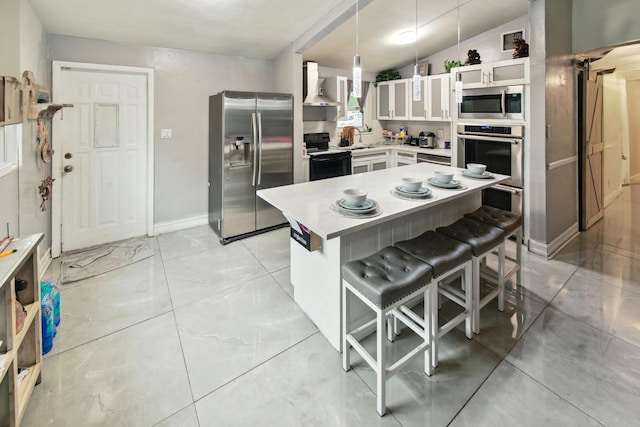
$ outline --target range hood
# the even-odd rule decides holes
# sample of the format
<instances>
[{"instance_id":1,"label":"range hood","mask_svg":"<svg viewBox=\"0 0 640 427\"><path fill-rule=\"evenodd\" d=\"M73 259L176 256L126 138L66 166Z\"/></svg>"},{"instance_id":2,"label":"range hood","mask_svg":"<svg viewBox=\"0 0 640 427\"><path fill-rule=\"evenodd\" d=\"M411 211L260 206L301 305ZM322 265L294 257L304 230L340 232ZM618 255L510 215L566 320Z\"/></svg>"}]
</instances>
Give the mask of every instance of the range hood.
<instances>
[{"instance_id":1,"label":"range hood","mask_svg":"<svg viewBox=\"0 0 640 427\"><path fill-rule=\"evenodd\" d=\"M337 102L328 98L324 95L324 91L321 86L322 81L318 76L318 64L314 62L306 62L303 66L303 95L304 99L303 104L305 106L336 106Z\"/></svg>"}]
</instances>

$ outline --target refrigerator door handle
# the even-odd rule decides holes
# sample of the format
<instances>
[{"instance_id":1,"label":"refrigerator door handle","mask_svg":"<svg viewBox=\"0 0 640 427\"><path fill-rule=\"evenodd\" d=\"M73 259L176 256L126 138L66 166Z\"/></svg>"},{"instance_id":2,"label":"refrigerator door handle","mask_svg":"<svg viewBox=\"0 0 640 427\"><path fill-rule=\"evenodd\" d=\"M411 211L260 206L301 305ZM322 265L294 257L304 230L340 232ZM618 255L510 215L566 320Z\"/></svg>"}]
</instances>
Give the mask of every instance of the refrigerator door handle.
<instances>
[{"instance_id":1,"label":"refrigerator door handle","mask_svg":"<svg viewBox=\"0 0 640 427\"><path fill-rule=\"evenodd\" d=\"M257 181L258 187L261 183L262 159L262 117L261 113L257 113L258 119L258 141L259 151L258 172L258 183Z\"/></svg>"},{"instance_id":2,"label":"refrigerator door handle","mask_svg":"<svg viewBox=\"0 0 640 427\"><path fill-rule=\"evenodd\" d=\"M252 182L252 186L256 186L256 179L257 157L257 138L256 113L252 113L252 137L253 159Z\"/></svg>"}]
</instances>

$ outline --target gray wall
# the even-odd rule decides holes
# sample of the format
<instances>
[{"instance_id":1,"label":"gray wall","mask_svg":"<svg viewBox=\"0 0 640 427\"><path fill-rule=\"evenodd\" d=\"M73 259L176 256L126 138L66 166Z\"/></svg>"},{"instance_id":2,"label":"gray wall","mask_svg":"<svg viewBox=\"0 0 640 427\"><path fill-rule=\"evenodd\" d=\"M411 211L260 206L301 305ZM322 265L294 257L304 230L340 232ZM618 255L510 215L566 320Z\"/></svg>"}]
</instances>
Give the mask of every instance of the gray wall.
<instances>
[{"instance_id":1,"label":"gray wall","mask_svg":"<svg viewBox=\"0 0 640 427\"><path fill-rule=\"evenodd\" d=\"M640 39L640 1L636 0L573 0L573 24L572 28L573 36L573 52L578 53Z\"/></svg>"},{"instance_id":2,"label":"gray wall","mask_svg":"<svg viewBox=\"0 0 640 427\"><path fill-rule=\"evenodd\" d=\"M40 160L36 142L37 132L36 121L27 119L25 114L22 126L22 157L16 170L0 179L0 229L4 235L5 226L9 222L11 234L18 236L43 232L45 236L40 246L41 257L50 246L50 210L41 213L38 187L43 179L50 174L50 165L45 164ZM20 78L23 70L33 71L40 85L49 86L50 74L48 65L46 37L40 22L27 1L13 0L1 0L0 6L0 75L9 75Z\"/></svg>"},{"instance_id":3,"label":"gray wall","mask_svg":"<svg viewBox=\"0 0 640 427\"><path fill-rule=\"evenodd\" d=\"M272 62L261 60L180 50L121 44L102 41L61 36L50 36L51 59L56 60L154 68L155 83L155 225L206 216L208 208L208 97L223 90L273 91ZM173 139L160 139L161 128L172 128Z\"/></svg>"}]
</instances>

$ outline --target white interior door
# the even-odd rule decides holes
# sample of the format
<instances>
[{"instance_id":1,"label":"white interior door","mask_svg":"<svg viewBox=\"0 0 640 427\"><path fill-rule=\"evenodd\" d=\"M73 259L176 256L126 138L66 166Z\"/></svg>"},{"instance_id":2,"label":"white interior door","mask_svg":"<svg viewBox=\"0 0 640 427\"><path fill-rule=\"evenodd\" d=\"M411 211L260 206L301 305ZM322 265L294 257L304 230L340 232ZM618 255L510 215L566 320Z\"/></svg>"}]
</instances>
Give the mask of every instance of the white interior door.
<instances>
[{"instance_id":1,"label":"white interior door","mask_svg":"<svg viewBox=\"0 0 640 427\"><path fill-rule=\"evenodd\" d=\"M147 75L71 69L63 69L61 75L61 90L56 102L73 104L73 108L65 108L62 123L62 161L61 236L62 250L67 251L146 234L147 222Z\"/></svg>"},{"instance_id":2,"label":"white interior door","mask_svg":"<svg viewBox=\"0 0 640 427\"><path fill-rule=\"evenodd\" d=\"M585 156L584 163L583 191L582 222L585 230L589 228L604 216L603 183L603 156L604 148L602 127L603 113L603 76L596 73L588 73L588 77L585 81L585 118L584 147L583 151Z\"/></svg>"}]
</instances>

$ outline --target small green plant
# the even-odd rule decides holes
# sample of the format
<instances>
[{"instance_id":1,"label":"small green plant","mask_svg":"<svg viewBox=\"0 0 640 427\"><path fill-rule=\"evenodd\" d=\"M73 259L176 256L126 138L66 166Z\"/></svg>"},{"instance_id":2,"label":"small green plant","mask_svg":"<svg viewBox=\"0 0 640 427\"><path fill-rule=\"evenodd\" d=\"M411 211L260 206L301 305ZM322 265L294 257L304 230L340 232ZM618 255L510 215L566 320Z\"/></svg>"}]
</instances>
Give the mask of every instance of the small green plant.
<instances>
[{"instance_id":1,"label":"small green plant","mask_svg":"<svg viewBox=\"0 0 640 427\"><path fill-rule=\"evenodd\" d=\"M448 73L450 72L452 68L454 68L462 66L462 64L460 61L456 60L452 61L446 60L444 61L444 65L446 73Z\"/></svg>"},{"instance_id":2,"label":"small green plant","mask_svg":"<svg viewBox=\"0 0 640 427\"><path fill-rule=\"evenodd\" d=\"M378 73L376 77L374 84L376 88L379 82L401 79L401 75L398 71L389 69L390 70L385 70Z\"/></svg>"}]
</instances>

